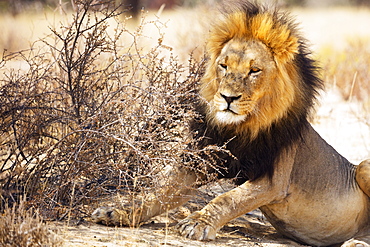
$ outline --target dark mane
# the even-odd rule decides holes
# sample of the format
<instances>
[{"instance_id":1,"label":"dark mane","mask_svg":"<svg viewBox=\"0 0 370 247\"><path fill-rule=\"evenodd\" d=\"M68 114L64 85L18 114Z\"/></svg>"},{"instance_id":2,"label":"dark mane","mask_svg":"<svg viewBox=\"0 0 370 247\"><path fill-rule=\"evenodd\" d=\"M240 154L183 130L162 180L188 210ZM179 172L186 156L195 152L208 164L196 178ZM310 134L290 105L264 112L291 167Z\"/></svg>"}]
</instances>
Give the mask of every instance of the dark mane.
<instances>
[{"instance_id":1,"label":"dark mane","mask_svg":"<svg viewBox=\"0 0 370 247\"><path fill-rule=\"evenodd\" d=\"M315 101L318 90L322 88L322 82L318 76L318 68L310 57L310 53L305 44L305 40L299 36L296 28L296 24L285 14L281 14L274 10L270 13L274 16L275 21L284 23L299 40L299 50L291 62L298 71L299 81L295 82L299 85L300 90L295 97L295 101L288 110L285 116L277 121L272 123L269 129L259 132L256 138L250 138L247 133L242 134L234 132L232 128L220 128L207 121L207 102L200 98L197 110L201 117L193 122L191 126L194 132L196 131L196 138L200 139L199 146L216 145L222 146L227 143L226 147L237 159L225 154L218 154L220 157L218 166L225 169L219 173L219 178L236 178L236 183L240 184L248 180L254 180L264 176L272 177L274 170L274 164L281 154L282 150L289 148L291 144L298 141L308 125L308 118ZM267 8L259 6L253 3L242 1L238 1L232 6L225 7L226 14L236 10L241 10L250 18L261 13L266 13ZM216 172L212 168L210 172Z\"/></svg>"}]
</instances>

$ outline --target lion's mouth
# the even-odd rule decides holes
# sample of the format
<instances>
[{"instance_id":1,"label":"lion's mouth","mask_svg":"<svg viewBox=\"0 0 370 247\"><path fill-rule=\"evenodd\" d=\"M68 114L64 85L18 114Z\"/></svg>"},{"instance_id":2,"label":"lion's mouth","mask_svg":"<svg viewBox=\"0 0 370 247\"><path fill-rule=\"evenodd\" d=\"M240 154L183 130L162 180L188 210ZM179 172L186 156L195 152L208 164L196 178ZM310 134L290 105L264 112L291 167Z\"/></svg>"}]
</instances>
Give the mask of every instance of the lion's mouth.
<instances>
[{"instance_id":1,"label":"lion's mouth","mask_svg":"<svg viewBox=\"0 0 370 247\"><path fill-rule=\"evenodd\" d=\"M227 109L225 109L224 112L233 113L231 114L240 115L229 108Z\"/></svg>"},{"instance_id":2,"label":"lion's mouth","mask_svg":"<svg viewBox=\"0 0 370 247\"><path fill-rule=\"evenodd\" d=\"M246 116L242 115L241 115L230 109L226 109L222 111L218 111L215 116L217 120L219 123L228 125L229 124L237 124L242 122L246 120Z\"/></svg>"}]
</instances>

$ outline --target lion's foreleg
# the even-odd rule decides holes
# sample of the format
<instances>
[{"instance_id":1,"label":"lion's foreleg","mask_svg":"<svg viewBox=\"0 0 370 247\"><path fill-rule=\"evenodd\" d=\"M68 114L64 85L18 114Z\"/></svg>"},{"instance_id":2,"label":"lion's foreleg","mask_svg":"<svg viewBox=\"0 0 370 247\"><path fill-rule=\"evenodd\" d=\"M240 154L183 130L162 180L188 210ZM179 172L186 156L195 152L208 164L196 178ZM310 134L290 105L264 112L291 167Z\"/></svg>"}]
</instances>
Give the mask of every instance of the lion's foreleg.
<instances>
[{"instance_id":1,"label":"lion's foreleg","mask_svg":"<svg viewBox=\"0 0 370 247\"><path fill-rule=\"evenodd\" d=\"M258 182L247 182L240 186L215 198L201 210L194 213L185 219L179 222L178 227L181 234L191 239L204 240L210 240L215 239L217 231L226 223L235 218L270 202L275 199L278 200L285 196L264 179Z\"/></svg>"},{"instance_id":2,"label":"lion's foreleg","mask_svg":"<svg viewBox=\"0 0 370 247\"><path fill-rule=\"evenodd\" d=\"M277 202L283 200L287 195L290 182L290 178L295 156L296 147L292 146L289 150L280 157L279 163L275 164L276 168L272 179L265 177L260 178L254 181L248 181L238 187L215 198L201 210L194 213L178 223L178 229L182 235L192 239L203 240L210 240L215 239L217 231L225 224L231 220L253 210L273 202Z\"/></svg>"},{"instance_id":3,"label":"lion's foreleg","mask_svg":"<svg viewBox=\"0 0 370 247\"><path fill-rule=\"evenodd\" d=\"M368 236L356 237L345 242L340 246L342 247L369 247L370 245L370 233Z\"/></svg>"},{"instance_id":4,"label":"lion's foreleg","mask_svg":"<svg viewBox=\"0 0 370 247\"><path fill-rule=\"evenodd\" d=\"M177 207L188 201L195 192L195 188L197 187L197 183L198 177L196 173L187 169L169 169L169 171L165 172L161 175L160 181L158 185L158 190L144 197L139 205L135 205L123 210L110 207L101 207L95 210L92 215L92 219L94 222L108 225L127 226L135 226L150 219L154 216L158 215L166 211Z\"/></svg>"}]
</instances>

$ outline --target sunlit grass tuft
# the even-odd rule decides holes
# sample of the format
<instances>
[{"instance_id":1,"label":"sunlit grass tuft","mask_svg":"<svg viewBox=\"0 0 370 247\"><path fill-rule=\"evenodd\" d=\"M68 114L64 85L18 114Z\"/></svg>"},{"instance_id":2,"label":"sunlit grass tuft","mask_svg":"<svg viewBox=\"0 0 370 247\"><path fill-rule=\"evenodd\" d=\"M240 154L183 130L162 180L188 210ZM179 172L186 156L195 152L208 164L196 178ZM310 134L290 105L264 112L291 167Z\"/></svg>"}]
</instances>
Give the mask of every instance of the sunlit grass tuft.
<instances>
[{"instance_id":1,"label":"sunlit grass tuft","mask_svg":"<svg viewBox=\"0 0 370 247\"><path fill-rule=\"evenodd\" d=\"M42 220L38 213L38 210L31 209L27 209L25 205L25 201L23 200L19 203L15 203L12 208L6 207L0 216L0 246L20 246L24 247L39 246L58 247L62 245L63 241L53 232L49 230L46 225Z\"/></svg>"}]
</instances>

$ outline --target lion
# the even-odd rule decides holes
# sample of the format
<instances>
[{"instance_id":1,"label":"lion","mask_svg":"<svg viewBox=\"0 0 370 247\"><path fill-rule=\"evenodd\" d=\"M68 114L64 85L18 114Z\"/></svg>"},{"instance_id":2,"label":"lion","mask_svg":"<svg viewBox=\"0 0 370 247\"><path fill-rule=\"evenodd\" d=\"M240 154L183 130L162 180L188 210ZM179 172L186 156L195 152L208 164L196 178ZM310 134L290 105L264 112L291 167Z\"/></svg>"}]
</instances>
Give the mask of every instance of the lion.
<instances>
[{"instance_id":1,"label":"lion","mask_svg":"<svg viewBox=\"0 0 370 247\"><path fill-rule=\"evenodd\" d=\"M234 178L237 187L213 199L202 209L193 213L178 223L177 227L181 235L194 240L214 240L219 229L231 220L258 208L279 233L300 243L317 246L340 244L344 246L367 246L370 242L369 228L370 218L370 160L363 161L359 166L353 165L322 139L308 122L319 91L323 86L316 61L311 58L310 52L294 21L287 13L253 3L242 1L223 6L220 16L210 30L207 51L209 57L206 70L199 89L200 100L198 108L201 118L194 121L192 125L197 137L203 137L198 145L226 145L226 149L232 154L217 160L224 169L221 173L216 169L208 169L209 174L216 173L219 178ZM155 197L143 203L138 211L122 210L110 207L102 207L95 210L91 216L94 222L110 225L137 225L165 211L179 206L190 199L199 179L206 179L204 175L197 173L196 169L172 168L163 176L169 178L168 185L161 188L164 195L160 198ZM183 186L173 186L180 179Z\"/></svg>"}]
</instances>

